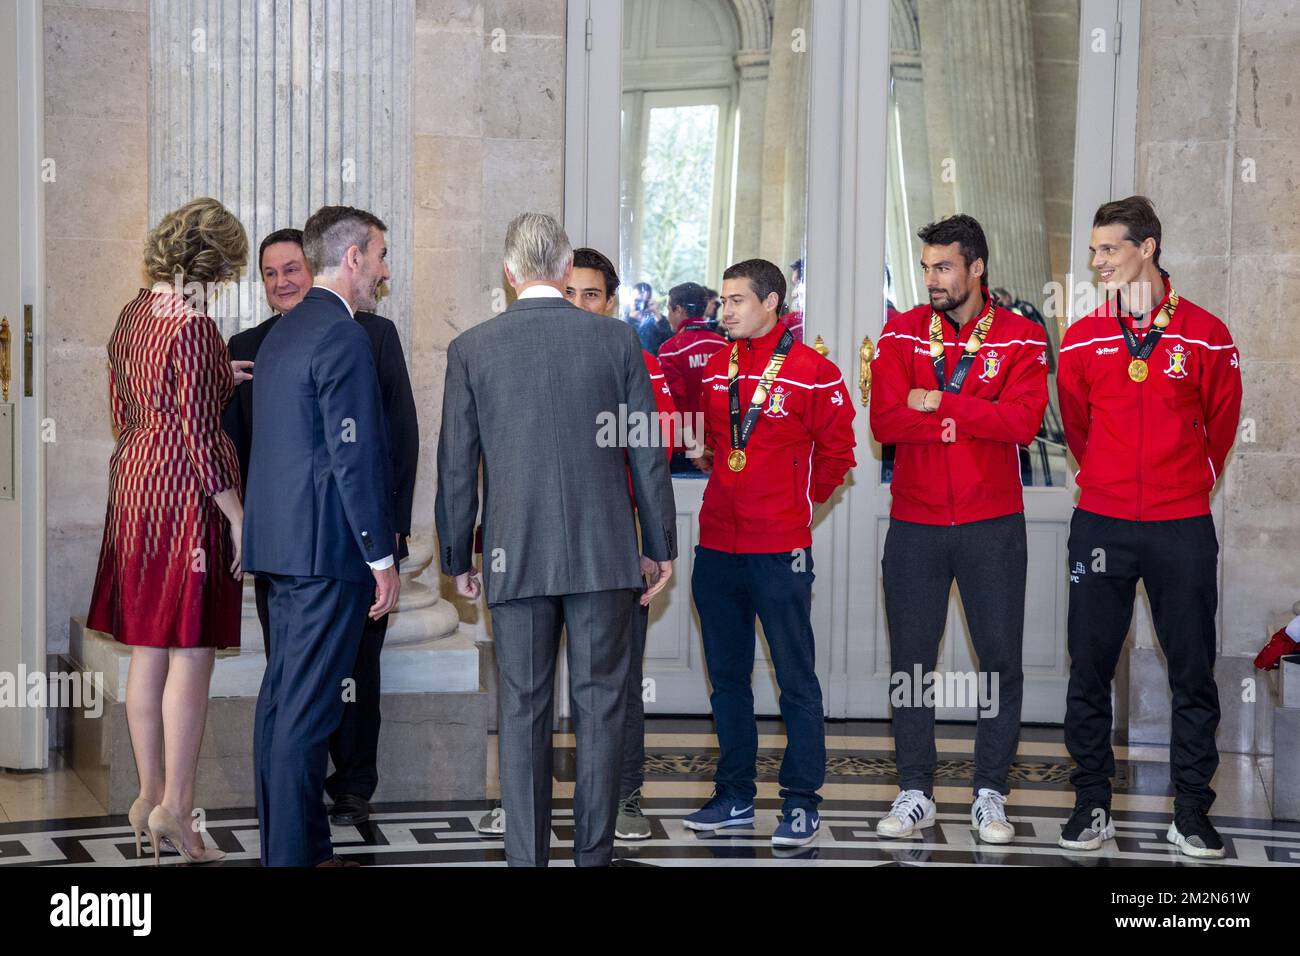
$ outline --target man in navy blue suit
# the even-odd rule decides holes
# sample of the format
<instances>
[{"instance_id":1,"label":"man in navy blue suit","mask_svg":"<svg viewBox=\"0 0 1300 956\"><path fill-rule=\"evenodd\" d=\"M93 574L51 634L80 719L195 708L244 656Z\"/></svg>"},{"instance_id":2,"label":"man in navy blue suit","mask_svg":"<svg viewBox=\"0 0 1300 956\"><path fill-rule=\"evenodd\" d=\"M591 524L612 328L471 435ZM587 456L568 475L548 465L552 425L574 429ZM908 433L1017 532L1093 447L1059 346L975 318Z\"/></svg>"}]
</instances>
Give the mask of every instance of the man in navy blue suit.
<instances>
[{"instance_id":1,"label":"man in navy blue suit","mask_svg":"<svg viewBox=\"0 0 1300 956\"><path fill-rule=\"evenodd\" d=\"M244 524L244 570L267 576L270 586L271 651L257 704L254 733L255 784L263 866L347 866L333 853L322 792L327 767L328 740L344 713L344 682L352 674L365 619L385 616L397 604L398 590L390 462L380 389L368 337L352 315L375 308L381 284L388 279L384 223L368 211L332 205L315 212L304 228L304 250L315 279L312 290L269 331L259 350L253 388L254 418Z\"/></svg>"},{"instance_id":2,"label":"man in navy blue suit","mask_svg":"<svg viewBox=\"0 0 1300 956\"><path fill-rule=\"evenodd\" d=\"M378 786L378 746L381 724L381 659L389 618L366 619L353 674L355 695L346 704L340 725L329 738L329 752L334 771L325 780L325 792L334 800L329 811L331 824L356 825L369 820L370 801ZM247 488L253 426L253 370L260 345L282 317L298 305L312 289L314 279L303 249L302 230L287 228L270 233L259 246L259 264L267 301L274 313L260 324L234 335L227 344L238 385L223 413L223 427L233 443L240 462L241 486ZM369 337L378 377L386 423L393 482L393 501L398 564L407 557L419 450L417 411L398 331L391 319L358 309L354 317ZM271 651L268 580L260 575L254 578L256 607L268 661Z\"/></svg>"}]
</instances>

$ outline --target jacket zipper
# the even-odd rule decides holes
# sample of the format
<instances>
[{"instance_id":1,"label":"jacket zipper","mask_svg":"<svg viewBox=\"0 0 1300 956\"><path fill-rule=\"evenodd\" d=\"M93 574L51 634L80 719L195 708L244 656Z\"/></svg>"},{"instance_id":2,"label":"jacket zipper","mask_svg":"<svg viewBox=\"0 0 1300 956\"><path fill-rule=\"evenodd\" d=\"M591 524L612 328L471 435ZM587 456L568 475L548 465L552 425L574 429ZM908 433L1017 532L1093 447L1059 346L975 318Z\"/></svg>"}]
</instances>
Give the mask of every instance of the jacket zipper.
<instances>
[{"instance_id":1,"label":"jacket zipper","mask_svg":"<svg viewBox=\"0 0 1300 956\"><path fill-rule=\"evenodd\" d=\"M944 465L948 488L948 494L950 513L950 526L956 526L955 495L952 477L952 470L950 458L950 448L955 443L942 443L945 445L944 452ZM957 355L961 355L960 328L954 337L958 343ZM941 392L944 386L944 382L938 382ZM951 360L949 356L945 355L945 361ZM948 367L955 368L955 364Z\"/></svg>"},{"instance_id":2,"label":"jacket zipper","mask_svg":"<svg viewBox=\"0 0 1300 956\"><path fill-rule=\"evenodd\" d=\"M744 469L740 472L734 474L736 483L731 499L732 503L733 519L732 523L733 541L732 553L739 553L739 526L738 513L736 509L736 503L740 496L739 486L744 474ZM737 359L738 368L737 372L740 382L739 388L743 388L743 384L747 371L745 363L738 354ZM747 339L744 353L746 357L752 355L752 340ZM742 403L742 410L746 407Z\"/></svg>"},{"instance_id":3,"label":"jacket zipper","mask_svg":"<svg viewBox=\"0 0 1300 956\"><path fill-rule=\"evenodd\" d=\"M1145 435L1144 424L1144 390L1141 384L1136 384L1138 395L1138 432L1136 474L1136 511L1135 520L1142 520L1142 464Z\"/></svg>"}]
</instances>

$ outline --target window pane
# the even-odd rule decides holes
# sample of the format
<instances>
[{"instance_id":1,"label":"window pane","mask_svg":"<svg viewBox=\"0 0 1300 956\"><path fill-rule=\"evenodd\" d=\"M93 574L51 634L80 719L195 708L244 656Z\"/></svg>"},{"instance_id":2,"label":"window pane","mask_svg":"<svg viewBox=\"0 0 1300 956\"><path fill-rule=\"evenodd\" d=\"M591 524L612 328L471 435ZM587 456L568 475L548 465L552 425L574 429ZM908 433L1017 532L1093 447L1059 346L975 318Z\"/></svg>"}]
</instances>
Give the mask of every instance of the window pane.
<instances>
[{"instance_id":1,"label":"window pane","mask_svg":"<svg viewBox=\"0 0 1300 956\"><path fill-rule=\"evenodd\" d=\"M705 275L709 254L719 110L715 104L650 109L647 148L643 166L644 202L641 229L641 278L657 289L667 290L681 282L698 281Z\"/></svg>"}]
</instances>

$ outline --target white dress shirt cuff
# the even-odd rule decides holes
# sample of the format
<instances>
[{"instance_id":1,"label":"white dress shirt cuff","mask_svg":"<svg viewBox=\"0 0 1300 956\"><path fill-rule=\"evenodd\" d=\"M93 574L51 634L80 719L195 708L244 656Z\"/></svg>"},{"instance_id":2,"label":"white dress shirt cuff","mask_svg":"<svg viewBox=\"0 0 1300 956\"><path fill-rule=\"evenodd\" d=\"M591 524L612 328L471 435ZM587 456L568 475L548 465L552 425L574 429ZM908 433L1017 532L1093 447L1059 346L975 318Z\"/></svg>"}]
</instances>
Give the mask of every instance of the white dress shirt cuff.
<instances>
[{"instance_id":1,"label":"white dress shirt cuff","mask_svg":"<svg viewBox=\"0 0 1300 956\"><path fill-rule=\"evenodd\" d=\"M382 571L394 565L394 555L390 555L376 561L367 562L368 566L373 570L378 571Z\"/></svg>"}]
</instances>

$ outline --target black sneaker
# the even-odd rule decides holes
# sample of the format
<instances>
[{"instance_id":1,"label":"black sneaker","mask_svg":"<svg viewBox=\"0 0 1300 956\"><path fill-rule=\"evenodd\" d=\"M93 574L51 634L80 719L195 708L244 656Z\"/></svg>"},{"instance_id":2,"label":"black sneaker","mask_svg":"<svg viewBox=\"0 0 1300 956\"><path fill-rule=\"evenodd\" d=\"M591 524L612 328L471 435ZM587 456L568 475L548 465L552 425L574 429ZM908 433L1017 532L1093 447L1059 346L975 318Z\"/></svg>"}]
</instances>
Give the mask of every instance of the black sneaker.
<instances>
[{"instance_id":1,"label":"black sneaker","mask_svg":"<svg viewBox=\"0 0 1300 956\"><path fill-rule=\"evenodd\" d=\"M342 794L335 801L329 811L329 818L331 823L342 826L363 824L369 820L371 812L370 803L359 796L351 794Z\"/></svg>"},{"instance_id":2,"label":"black sneaker","mask_svg":"<svg viewBox=\"0 0 1300 956\"><path fill-rule=\"evenodd\" d=\"M1070 817L1062 827L1058 845L1065 849L1090 851L1099 849L1105 840L1115 838L1115 829L1109 806L1092 802L1081 802L1076 805Z\"/></svg>"},{"instance_id":3,"label":"black sneaker","mask_svg":"<svg viewBox=\"0 0 1300 956\"><path fill-rule=\"evenodd\" d=\"M1166 837L1169 842L1175 844L1183 854L1197 858L1207 858L1216 859L1225 857L1226 853L1223 842L1204 810L1200 808L1175 808L1175 813Z\"/></svg>"}]
</instances>

